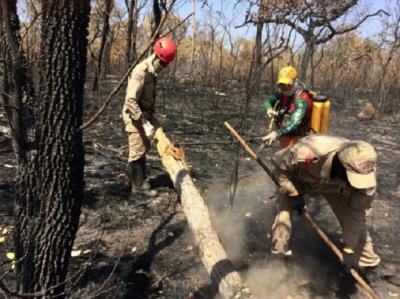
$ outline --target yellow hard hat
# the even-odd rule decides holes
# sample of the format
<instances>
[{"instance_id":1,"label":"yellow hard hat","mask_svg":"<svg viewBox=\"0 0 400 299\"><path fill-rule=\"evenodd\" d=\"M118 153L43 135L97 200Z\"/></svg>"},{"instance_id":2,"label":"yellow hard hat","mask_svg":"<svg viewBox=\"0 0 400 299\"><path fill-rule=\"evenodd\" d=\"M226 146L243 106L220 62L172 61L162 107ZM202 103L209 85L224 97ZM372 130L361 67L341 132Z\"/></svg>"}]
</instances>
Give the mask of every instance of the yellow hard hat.
<instances>
[{"instance_id":1,"label":"yellow hard hat","mask_svg":"<svg viewBox=\"0 0 400 299\"><path fill-rule=\"evenodd\" d=\"M279 77L277 83L278 84L283 84L292 85L297 77L297 71L294 67L290 66L286 66L281 69L279 73Z\"/></svg>"}]
</instances>

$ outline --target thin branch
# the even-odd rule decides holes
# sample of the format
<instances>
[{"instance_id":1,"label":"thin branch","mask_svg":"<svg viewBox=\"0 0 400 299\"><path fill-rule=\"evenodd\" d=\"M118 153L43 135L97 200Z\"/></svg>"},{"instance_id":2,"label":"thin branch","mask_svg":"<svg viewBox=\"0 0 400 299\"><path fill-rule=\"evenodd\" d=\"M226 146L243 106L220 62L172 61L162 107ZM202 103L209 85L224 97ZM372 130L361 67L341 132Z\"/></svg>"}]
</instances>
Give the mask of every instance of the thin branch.
<instances>
[{"instance_id":1,"label":"thin branch","mask_svg":"<svg viewBox=\"0 0 400 299\"><path fill-rule=\"evenodd\" d=\"M388 16L389 15L386 11L379 9L381 10L379 10L373 14L369 14L365 16L356 24L352 26L345 29L339 30L333 27L331 23L330 22L326 23L326 25L329 29L332 32L324 38L320 38L316 40L315 45L319 44L324 43L328 41L335 35L340 35L351 31L356 29L365 21L369 18L374 16L379 15L382 13Z\"/></svg>"},{"instance_id":2,"label":"thin branch","mask_svg":"<svg viewBox=\"0 0 400 299\"><path fill-rule=\"evenodd\" d=\"M15 100L15 97L10 95L11 94L6 93L3 89L0 89L0 93L1 93L10 99ZM20 109L16 108L14 108L18 110ZM12 107L11 105L10 107Z\"/></svg>"},{"instance_id":3,"label":"thin branch","mask_svg":"<svg viewBox=\"0 0 400 299\"><path fill-rule=\"evenodd\" d=\"M1 280L0 283L0 290L12 296L23 298L25 298L40 297L45 296L47 291L41 291L33 293L20 293L13 291L6 287L4 283Z\"/></svg>"},{"instance_id":4,"label":"thin branch","mask_svg":"<svg viewBox=\"0 0 400 299\"><path fill-rule=\"evenodd\" d=\"M24 34L21 38L21 40L24 40L26 36L27 36L30 29L35 23L37 19L41 16L42 13L38 12L40 13L37 13L31 21L28 26L24 26L24 30L25 30Z\"/></svg>"}]
</instances>

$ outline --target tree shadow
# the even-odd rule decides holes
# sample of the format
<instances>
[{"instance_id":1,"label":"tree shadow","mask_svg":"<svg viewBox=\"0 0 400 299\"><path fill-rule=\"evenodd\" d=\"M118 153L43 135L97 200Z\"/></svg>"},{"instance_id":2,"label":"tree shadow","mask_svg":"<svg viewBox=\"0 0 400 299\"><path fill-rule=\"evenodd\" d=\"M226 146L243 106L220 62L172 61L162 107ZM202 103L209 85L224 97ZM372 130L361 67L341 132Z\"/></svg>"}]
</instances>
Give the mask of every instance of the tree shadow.
<instances>
[{"instance_id":1,"label":"tree shadow","mask_svg":"<svg viewBox=\"0 0 400 299\"><path fill-rule=\"evenodd\" d=\"M157 175L156 177L152 178L149 179L149 182L153 189L154 188L161 188L165 187L170 189L174 189L174 186L172 181L167 173L162 173L164 174Z\"/></svg>"},{"instance_id":2,"label":"tree shadow","mask_svg":"<svg viewBox=\"0 0 400 299\"><path fill-rule=\"evenodd\" d=\"M74 285L79 288L85 288L89 290L94 294L104 292L105 298L109 298L104 290L92 289L94 285L103 284L103 289L118 287L118 298L133 299L146 298L151 294L161 288L161 283L157 283L157 278L152 275L151 267L155 258L158 253L170 245L181 236L186 226L183 221L173 224L169 224L177 212L174 209L155 229L150 235L146 251L138 256L128 253L119 257L118 262L113 258L108 256L97 250L95 254L90 260L91 266L84 270L79 279ZM88 262L87 257L75 258L75 263L72 263L72 267L80 271L84 263ZM157 236L167 228L170 233L161 240L157 242ZM103 240L94 247L104 247L101 251L106 250L106 245ZM104 298L100 296L96 298Z\"/></svg>"},{"instance_id":3,"label":"tree shadow","mask_svg":"<svg viewBox=\"0 0 400 299\"><path fill-rule=\"evenodd\" d=\"M176 214L176 210L163 220L152 233L149 239L147 250L136 259L130 267L130 273L123 279L127 285L126 293L121 298L129 299L138 298L147 298L148 295L157 290L160 286L152 286L152 279L150 275L151 266L156 255L162 250L170 245L183 233L184 229L181 222L175 225L171 235L169 235L161 241L157 243L157 235L163 230Z\"/></svg>"},{"instance_id":4,"label":"tree shadow","mask_svg":"<svg viewBox=\"0 0 400 299\"><path fill-rule=\"evenodd\" d=\"M200 299L205 299L214 298L218 293L218 288L220 283L222 279L230 273L236 271L231 261L227 259L218 262L213 266L210 277L211 282L199 288L199 290L193 293L193 298Z\"/></svg>"}]
</instances>

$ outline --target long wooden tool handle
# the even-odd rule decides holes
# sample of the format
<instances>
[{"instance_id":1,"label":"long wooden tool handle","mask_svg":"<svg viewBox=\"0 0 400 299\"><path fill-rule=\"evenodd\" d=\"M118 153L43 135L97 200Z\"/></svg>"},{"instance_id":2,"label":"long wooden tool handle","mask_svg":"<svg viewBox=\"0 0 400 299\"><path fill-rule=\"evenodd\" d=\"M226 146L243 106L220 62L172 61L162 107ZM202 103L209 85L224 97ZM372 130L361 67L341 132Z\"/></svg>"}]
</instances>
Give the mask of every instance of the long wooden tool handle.
<instances>
[{"instance_id":1,"label":"long wooden tool handle","mask_svg":"<svg viewBox=\"0 0 400 299\"><path fill-rule=\"evenodd\" d=\"M257 160L257 154L253 151L236 131L228 122L224 122L225 127L230 131L233 136L243 147L250 156L255 160Z\"/></svg>"},{"instance_id":2,"label":"long wooden tool handle","mask_svg":"<svg viewBox=\"0 0 400 299\"><path fill-rule=\"evenodd\" d=\"M261 166L274 181L278 186L278 182L275 179L272 172L271 171L268 167L267 165L255 152L243 139L239 134L228 122L224 122L225 127L229 130L232 135L242 146L245 150L250 156L253 159Z\"/></svg>"},{"instance_id":3,"label":"long wooden tool handle","mask_svg":"<svg viewBox=\"0 0 400 299\"><path fill-rule=\"evenodd\" d=\"M319 226L314 218L308 211L304 210L303 214L304 216L324 242L327 244L339 259L342 263L343 261L343 255L341 252L325 233ZM378 299L380 298L373 288L371 288L365 280L360 276L358 272L353 269L350 269L351 274L354 278L368 293L373 299Z\"/></svg>"},{"instance_id":4,"label":"long wooden tool handle","mask_svg":"<svg viewBox=\"0 0 400 299\"><path fill-rule=\"evenodd\" d=\"M239 142L250 156L252 158L258 162L260 166L264 169L277 186L279 187L278 182L273 174L266 164L252 149L243 139L235 129L227 122L225 122L224 125L231 133L234 138L239 141ZM304 215L307 220L323 240L332 250L337 256L342 263L343 260L343 256L341 252L319 226L312 215L308 211L304 210ZM355 280L364 288L373 299L380 299L379 295L375 291L374 289L370 287L366 281L352 268L350 271Z\"/></svg>"}]
</instances>

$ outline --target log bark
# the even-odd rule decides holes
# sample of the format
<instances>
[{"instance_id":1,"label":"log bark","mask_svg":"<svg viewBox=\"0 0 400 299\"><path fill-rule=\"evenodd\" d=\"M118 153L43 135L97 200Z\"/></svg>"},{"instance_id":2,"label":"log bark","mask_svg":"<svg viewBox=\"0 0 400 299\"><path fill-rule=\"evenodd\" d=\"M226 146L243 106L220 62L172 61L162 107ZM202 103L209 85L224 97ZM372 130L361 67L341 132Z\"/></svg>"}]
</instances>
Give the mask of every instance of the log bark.
<instances>
[{"instance_id":1,"label":"log bark","mask_svg":"<svg viewBox=\"0 0 400 299\"><path fill-rule=\"evenodd\" d=\"M188 167L184 159L183 151L176 150L161 128L156 131L155 138L158 151L161 157L162 163L174 184L177 193L180 198L184 213L187 219L190 228L195 238L203 265L210 276L212 281L218 288L219 293L222 298L232 298L238 294L242 288L242 283L239 274L235 271L219 238L217 233L212 224L209 212L204 200L195 186L189 174Z\"/></svg>"}]
</instances>

